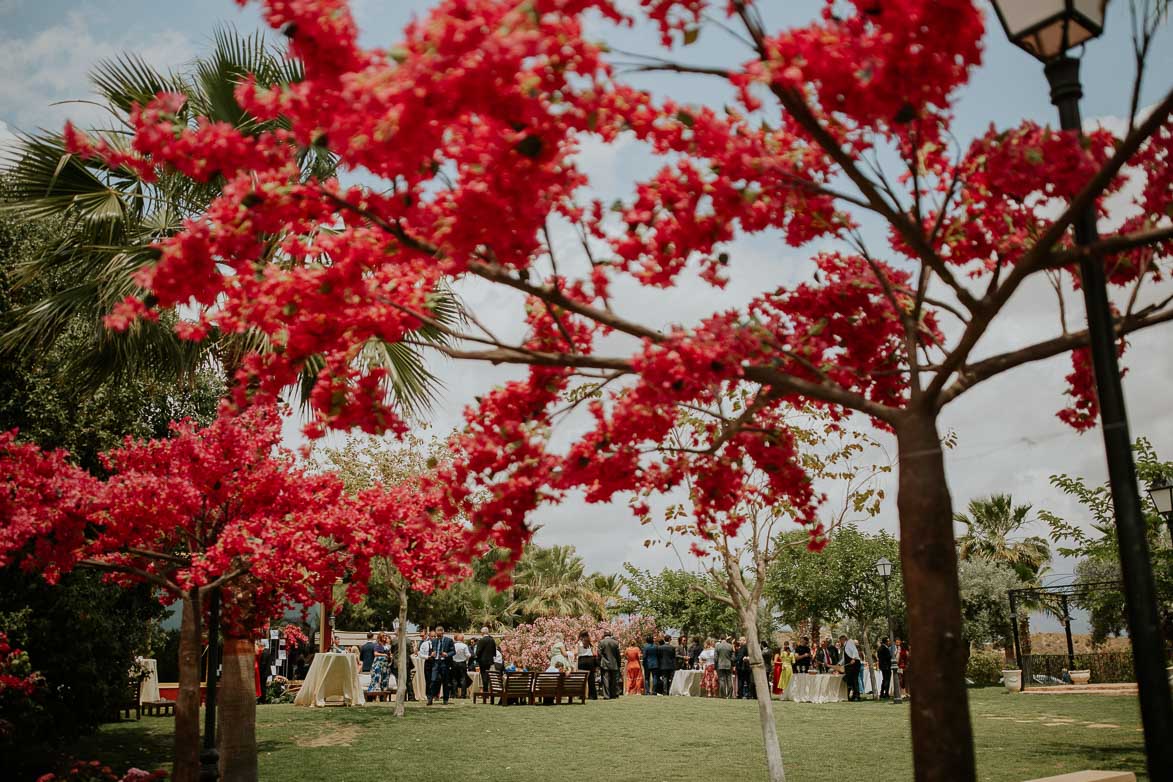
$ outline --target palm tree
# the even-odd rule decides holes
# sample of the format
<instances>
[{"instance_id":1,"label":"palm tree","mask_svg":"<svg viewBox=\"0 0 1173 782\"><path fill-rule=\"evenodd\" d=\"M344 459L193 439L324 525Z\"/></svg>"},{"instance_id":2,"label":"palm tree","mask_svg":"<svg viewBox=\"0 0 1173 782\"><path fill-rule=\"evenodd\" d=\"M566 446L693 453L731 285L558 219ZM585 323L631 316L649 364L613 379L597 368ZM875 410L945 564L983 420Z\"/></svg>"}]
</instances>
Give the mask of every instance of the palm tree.
<instances>
[{"instance_id":1,"label":"palm tree","mask_svg":"<svg viewBox=\"0 0 1173 782\"><path fill-rule=\"evenodd\" d=\"M619 605L622 600L623 578L617 574L610 574L594 573L589 578L588 583L592 598L597 602L597 614L600 618L607 619L617 612Z\"/></svg>"},{"instance_id":2,"label":"palm tree","mask_svg":"<svg viewBox=\"0 0 1173 782\"><path fill-rule=\"evenodd\" d=\"M1006 565L1013 569L1025 584L1037 580L1043 567L1050 560L1050 546L1046 538L1031 536L1016 540L1012 537L1027 524L1032 505L1014 505L1010 495L999 494L983 499L970 500L966 513L955 513L954 520L969 527L967 532L958 539L958 557L964 560L981 559Z\"/></svg>"},{"instance_id":3,"label":"palm tree","mask_svg":"<svg viewBox=\"0 0 1173 782\"><path fill-rule=\"evenodd\" d=\"M7 332L0 336L0 351L43 351L69 330L83 328L85 349L75 351L69 364L61 369L62 378L75 385L95 387L108 379L129 376L149 365L155 375L183 381L199 366L215 367L230 381L245 354L269 349L262 333L214 334L197 344L178 339L171 327L180 315L175 311L163 313L158 323L141 320L123 334L106 330L101 319L126 296L144 296L132 277L158 257L154 244L178 231L185 220L201 215L222 190L223 179L200 183L172 170L158 168L156 181L147 181L130 170L95 160L83 160L69 153L61 133L43 132L23 136L4 164L9 195L0 208L19 219L59 218L64 223L61 238L50 250L23 263L16 282L40 278L61 281L49 295L12 313ZM244 111L234 96L235 86L250 74L263 88L300 81L302 68L259 34L243 36L228 28L215 32L211 53L197 59L183 73L162 73L132 53L98 64L90 79L109 121L106 126L91 128L88 134L122 150L132 135L131 110L162 92L180 93L187 98L179 119L193 124L199 116L255 134L288 123L282 118L264 122ZM257 774L251 676L235 675L227 665L222 686L221 759L225 779L255 779ZM355 360L388 368L387 394L408 414L425 409L436 391L436 381L412 346L371 341ZM175 779L186 782L198 777L198 704L177 704ZM303 177L332 177L336 162L326 149L314 145L299 151ZM455 319L456 303L451 295L439 292L433 314L440 321ZM311 358L304 370L300 391L303 402L322 362ZM419 331L419 339L435 343L445 337L431 327ZM275 239L265 261L281 262Z\"/></svg>"},{"instance_id":4,"label":"palm tree","mask_svg":"<svg viewBox=\"0 0 1173 782\"><path fill-rule=\"evenodd\" d=\"M88 325L87 350L77 352L61 373L72 383L95 386L112 376L123 376L147 365L184 380L196 366L212 364L230 381L245 353L269 349L264 335L254 331L243 334L213 334L198 344L178 339L171 327L179 315L165 312L158 322L140 321L123 333L106 330L101 319L120 300L143 292L133 282L133 273L157 259L153 244L179 231L184 220L204 213L225 182L217 177L203 184L172 170L158 168L156 182L148 182L126 168L110 166L99 160L81 160L67 151L61 133L43 132L23 136L4 162L11 195L0 209L22 218L62 217L67 228L53 249L26 262L18 271L18 282L51 275L65 282L58 291L13 313L9 330L0 336L0 351L42 351L78 321ZM90 79L110 123L89 130L90 136L124 149L131 130L130 111L163 91L182 93L188 101L180 111L181 119L193 124L198 116L229 124L250 134L287 124L283 118L264 122L247 113L235 99L234 88L251 74L262 87L291 83L302 79L302 66L259 34L245 37L229 27L215 32L211 51L180 73L162 73L132 53L97 64ZM371 341L356 360L389 368L388 392L407 413L425 410L438 384L412 346ZM303 177L328 178L334 173L335 160L323 147L313 146L300 150ZM456 302L449 293L435 297L436 319L451 322L456 316ZM322 362L311 358L303 372L302 401ZM436 329L424 328L418 336L434 343L444 338ZM278 261L276 240L266 260Z\"/></svg>"},{"instance_id":5,"label":"palm tree","mask_svg":"<svg viewBox=\"0 0 1173 782\"><path fill-rule=\"evenodd\" d=\"M1032 505L1014 505L1010 495L996 494L984 499L972 499L967 507L968 513L956 513L953 520L967 526L967 532L958 539L958 557L963 560L984 560L1005 565L1014 571L1025 587L1038 586L1046 565L1050 559L1050 545L1046 539L1038 536L1030 536L1015 540L1013 536L1027 524ZM1029 611L1022 611L1019 616L1019 633L1023 654L1028 656L1032 653L1030 633ZM1061 609L1055 604L1037 601L1024 601L1024 608L1034 608L1061 615Z\"/></svg>"},{"instance_id":6,"label":"palm tree","mask_svg":"<svg viewBox=\"0 0 1173 782\"><path fill-rule=\"evenodd\" d=\"M554 616L573 617L582 616L605 617L609 597L596 590L595 576L587 576L582 558L576 554L573 546L556 546L541 548L535 546L527 549L516 567L513 590L513 611L527 621L540 616Z\"/></svg>"}]
</instances>

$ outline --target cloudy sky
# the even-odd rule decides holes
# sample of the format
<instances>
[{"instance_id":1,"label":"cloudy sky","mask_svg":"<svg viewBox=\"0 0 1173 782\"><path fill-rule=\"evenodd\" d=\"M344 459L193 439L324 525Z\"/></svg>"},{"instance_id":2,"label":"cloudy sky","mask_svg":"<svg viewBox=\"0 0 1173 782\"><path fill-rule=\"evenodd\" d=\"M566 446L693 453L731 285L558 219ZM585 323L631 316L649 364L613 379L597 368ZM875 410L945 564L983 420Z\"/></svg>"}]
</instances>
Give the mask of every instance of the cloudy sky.
<instances>
[{"instance_id":1,"label":"cloudy sky","mask_svg":"<svg viewBox=\"0 0 1173 782\"><path fill-rule=\"evenodd\" d=\"M96 61L132 50L160 67L179 67L207 47L214 28L226 23L248 32L260 26L255 5L242 9L229 0L84 2L56 0L0 0L0 146L10 141L15 129L58 128L67 117L85 124L100 116L95 106L73 102L90 96L85 74ZM1055 419L1069 362L1060 358L1025 367L981 386L947 409L941 427L956 432L958 444L947 456L950 487L956 506L992 492L1010 492L1016 499L1078 519L1080 510L1048 486L1049 475L1068 472L1097 482L1107 477L1099 432L1077 435ZM670 293L624 290L617 305L651 326L694 322L705 315L743 303L757 291L805 278L808 257L769 236L740 241L732 247L732 284L720 292L689 281ZM984 65L976 71L957 108L956 134L963 143L993 124L1004 128L1026 118L1052 123L1053 115L1040 65L1006 42L991 15ZM541 543L574 543L591 568L613 572L625 560L647 567L676 564L676 554L661 547L644 548L645 531L634 524L624 505L590 506L574 500L539 513ZM1173 356L1169 349L1173 325L1133 337L1125 362L1128 369L1125 385L1133 435L1148 437L1165 456L1173 455ZM1110 9L1106 35L1088 47L1083 60L1084 116L1113 123L1127 111L1132 72L1127 3L1115 2ZM1046 283L1021 289L1000 323L980 345L979 353L988 354L1058 333L1057 306ZM493 384L516 375L518 370L437 362L434 367L447 386L433 417L433 432L442 433L459 423L461 407ZM599 193L615 197L628 192L632 178L650 173L653 161L637 144L586 145L581 155ZM404 23L430 5L426 0L357 0L354 5L368 45L386 46L395 42ZM459 292L480 316L507 334L515 330L517 301L485 286L463 286ZM645 76L637 83L680 100L720 103L725 97L720 86L667 76ZM734 39L708 28L686 55L689 62L736 63L749 58ZM1168 86L1173 70L1173 34L1166 28L1156 43L1142 105L1153 102ZM771 28L809 20L821 4L812 0L760 0ZM655 36L638 29L619 38L621 48L654 53ZM894 484L882 513L866 526L895 531ZM1072 563L1057 559L1053 566L1057 578L1070 573ZM582 424L571 419L558 438L569 438ZM289 426L291 443L297 440L296 425Z\"/></svg>"}]
</instances>

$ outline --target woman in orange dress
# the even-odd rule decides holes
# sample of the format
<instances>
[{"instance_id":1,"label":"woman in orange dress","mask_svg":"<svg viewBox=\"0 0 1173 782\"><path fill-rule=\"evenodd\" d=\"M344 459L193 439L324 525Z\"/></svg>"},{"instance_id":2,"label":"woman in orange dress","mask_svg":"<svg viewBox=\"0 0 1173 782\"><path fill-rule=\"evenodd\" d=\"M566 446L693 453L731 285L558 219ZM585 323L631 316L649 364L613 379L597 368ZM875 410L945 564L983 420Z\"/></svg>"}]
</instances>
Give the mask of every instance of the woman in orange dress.
<instances>
[{"instance_id":1,"label":"woman in orange dress","mask_svg":"<svg viewBox=\"0 0 1173 782\"><path fill-rule=\"evenodd\" d=\"M626 664L625 693L629 695L643 695L643 678L640 649L635 646L629 646L625 651Z\"/></svg>"}]
</instances>

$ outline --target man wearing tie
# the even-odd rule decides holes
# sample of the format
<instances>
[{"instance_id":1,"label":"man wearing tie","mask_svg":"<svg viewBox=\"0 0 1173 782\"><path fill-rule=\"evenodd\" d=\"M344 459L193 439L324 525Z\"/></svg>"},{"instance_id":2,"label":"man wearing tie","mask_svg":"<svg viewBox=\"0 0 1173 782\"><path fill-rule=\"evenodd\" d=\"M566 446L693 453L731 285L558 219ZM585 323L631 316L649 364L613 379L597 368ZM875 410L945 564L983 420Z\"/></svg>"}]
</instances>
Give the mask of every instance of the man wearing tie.
<instances>
[{"instance_id":1,"label":"man wearing tie","mask_svg":"<svg viewBox=\"0 0 1173 782\"><path fill-rule=\"evenodd\" d=\"M427 704L432 705L434 699L442 687L443 693L443 704L448 705L450 694L450 679L452 662L455 651L455 645L454 640L444 634L444 627L436 627L435 633L436 637L431 642L430 654L434 661L429 683Z\"/></svg>"}]
</instances>

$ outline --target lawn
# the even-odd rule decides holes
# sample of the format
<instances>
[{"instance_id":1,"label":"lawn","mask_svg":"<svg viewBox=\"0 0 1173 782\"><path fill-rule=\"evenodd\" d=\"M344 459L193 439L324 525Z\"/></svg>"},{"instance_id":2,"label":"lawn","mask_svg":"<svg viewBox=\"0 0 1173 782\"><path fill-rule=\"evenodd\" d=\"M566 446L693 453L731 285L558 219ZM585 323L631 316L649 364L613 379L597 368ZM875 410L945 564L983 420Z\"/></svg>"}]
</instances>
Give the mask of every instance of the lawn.
<instances>
[{"instance_id":1,"label":"lawn","mask_svg":"<svg viewBox=\"0 0 1173 782\"><path fill-rule=\"evenodd\" d=\"M629 697L616 701L554 707L503 707L461 703L447 707L410 704L405 718L396 721L388 704L371 704L364 708L309 709L277 704L257 708L261 780L327 780L337 782L433 779L505 780L523 782L571 778L619 780L754 780L763 778L764 763L755 702ZM971 690L980 780L1021 780L1088 768L1127 769L1144 778L1138 702L1130 697L1078 695L1009 695L999 688ZM911 705L866 702L819 705L779 703L775 704L789 782L912 778L907 715ZM101 759L117 766L166 767L171 719L146 718L110 725L74 746L79 757Z\"/></svg>"}]
</instances>

